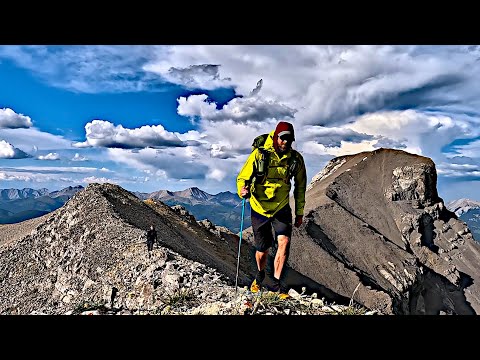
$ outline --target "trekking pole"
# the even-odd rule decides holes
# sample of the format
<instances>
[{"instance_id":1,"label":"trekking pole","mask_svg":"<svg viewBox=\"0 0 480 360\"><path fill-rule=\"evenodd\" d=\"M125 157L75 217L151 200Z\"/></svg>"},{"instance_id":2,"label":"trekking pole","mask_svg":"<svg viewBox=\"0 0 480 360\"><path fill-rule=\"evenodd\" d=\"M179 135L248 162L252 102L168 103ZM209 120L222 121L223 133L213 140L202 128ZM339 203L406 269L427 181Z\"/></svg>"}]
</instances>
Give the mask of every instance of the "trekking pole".
<instances>
[{"instance_id":1,"label":"trekking pole","mask_svg":"<svg viewBox=\"0 0 480 360\"><path fill-rule=\"evenodd\" d=\"M239 243L237 261L236 275L235 284L235 296L237 292L238 277L239 269L240 251L242 239L243 226L244 218L245 203L246 199L244 197L242 200L242 209L241 222L239 239Z\"/></svg>"}]
</instances>

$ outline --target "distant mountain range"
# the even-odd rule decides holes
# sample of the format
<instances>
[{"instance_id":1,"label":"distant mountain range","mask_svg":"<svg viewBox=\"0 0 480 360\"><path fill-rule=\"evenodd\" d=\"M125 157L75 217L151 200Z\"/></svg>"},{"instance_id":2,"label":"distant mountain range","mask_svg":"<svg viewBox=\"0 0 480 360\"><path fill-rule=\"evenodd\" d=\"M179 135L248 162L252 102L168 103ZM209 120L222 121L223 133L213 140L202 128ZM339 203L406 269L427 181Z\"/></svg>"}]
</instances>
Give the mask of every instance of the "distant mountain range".
<instances>
[{"instance_id":1,"label":"distant mountain range","mask_svg":"<svg viewBox=\"0 0 480 360\"><path fill-rule=\"evenodd\" d=\"M162 190L149 193L133 192L138 198L143 200L150 199L158 200L170 206L177 205L183 206L198 220L208 219L216 225L225 227L235 233L240 231L242 203L238 195L228 191L222 192L215 195L207 193L196 187L192 187L181 191L174 191ZM251 225L249 203L246 203L243 228L244 230Z\"/></svg>"},{"instance_id":2,"label":"distant mountain range","mask_svg":"<svg viewBox=\"0 0 480 360\"><path fill-rule=\"evenodd\" d=\"M241 200L237 194L227 191L221 192L215 195L210 194L196 187L192 187L181 191L161 190L149 193L139 192L131 192L141 200L152 199L161 201L169 206L180 205L184 207L198 220L208 219L217 226L223 226L235 233L240 232L241 218ZM61 207L77 192L85 188L80 186L70 186L61 190L50 192L47 188L37 189L26 188L22 189L0 189L0 224L6 224L19 222L44 215ZM453 200L446 204L447 209L455 213L459 219L465 222L471 231L475 240L480 242L480 201L462 198L457 200ZM250 206L247 201L245 209L243 230L251 226L250 213Z\"/></svg>"},{"instance_id":3,"label":"distant mountain range","mask_svg":"<svg viewBox=\"0 0 480 360\"><path fill-rule=\"evenodd\" d=\"M58 191L49 192L49 190L44 188L36 190L31 188L17 189L0 189L0 224L8 224L15 223L44 215L61 207L77 192L85 188L80 186L70 186Z\"/></svg>"},{"instance_id":4,"label":"distant mountain range","mask_svg":"<svg viewBox=\"0 0 480 360\"><path fill-rule=\"evenodd\" d=\"M456 214L458 218L466 223L472 233L473 236L476 241L480 242L480 202L478 201L477 201L464 198L452 201L446 204L447 209L448 209Z\"/></svg>"},{"instance_id":5,"label":"distant mountain range","mask_svg":"<svg viewBox=\"0 0 480 360\"><path fill-rule=\"evenodd\" d=\"M149 193L137 192L131 192L141 200L151 199L159 200L169 206L180 205L184 207L198 220L208 219L216 225L225 227L235 233L240 232L241 214L241 201L237 194L227 191L214 195L207 193L196 187L192 187L181 191L161 190ZM36 190L31 188L19 189L0 189L0 224L7 224L19 222L44 215L61 207L77 192L85 188L82 186L70 186L59 191L51 192L45 188ZM247 202L245 210L244 223L244 230L251 225L249 204Z\"/></svg>"}]
</instances>

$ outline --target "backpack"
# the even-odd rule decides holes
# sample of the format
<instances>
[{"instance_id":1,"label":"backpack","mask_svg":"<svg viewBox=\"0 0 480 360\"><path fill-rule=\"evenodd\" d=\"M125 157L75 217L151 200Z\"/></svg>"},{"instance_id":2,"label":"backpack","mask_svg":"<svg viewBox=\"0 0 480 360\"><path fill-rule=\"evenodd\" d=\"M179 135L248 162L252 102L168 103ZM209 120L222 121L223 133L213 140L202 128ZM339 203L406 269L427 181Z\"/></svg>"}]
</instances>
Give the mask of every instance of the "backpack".
<instances>
[{"instance_id":1,"label":"backpack","mask_svg":"<svg viewBox=\"0 0 480 360\"><path fill-rule=\"evenodd\" d=\"M269 135L270 134L261 134L254 139L252 145L252 151L258 149L261 155L260 159L256 163L254 167L254 173L252 177L252 183L258 183L263 184L267 178L269 162L269 152L264 147L265 142ZM299 161L297 153L294 149L291 149L291 155L288 161L287 177L288 183L296 173L298 169L298 165Z\"/></svg>"},{"instance_id":2,"label":"backpack","mask_svg":"<svg viewBox=\"0 0 480 360\"><path fill-rule=\"evenodd\" d=\"M156 230L148 229L146 234L147 240L147 241L152 242L154 242L155 238L157 237Z\"/></svg>"}]
</instances>

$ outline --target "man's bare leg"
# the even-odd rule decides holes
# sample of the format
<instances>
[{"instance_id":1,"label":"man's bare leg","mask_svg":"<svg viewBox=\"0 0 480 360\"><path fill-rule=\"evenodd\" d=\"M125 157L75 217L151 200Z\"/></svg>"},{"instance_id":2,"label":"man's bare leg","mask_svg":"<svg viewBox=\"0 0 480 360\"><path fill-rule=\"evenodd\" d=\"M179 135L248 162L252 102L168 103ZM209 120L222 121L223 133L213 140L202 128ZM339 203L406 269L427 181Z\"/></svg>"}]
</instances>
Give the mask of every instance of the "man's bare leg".
<instances>
[{"instance_id":1,"label":"man's bare leg","mask_svg":"<svg viewBox=\"0 0 480 360\"><path fill-rule=\"evenodd\" d=\"M257 265L258 271L261 271L265 269L267 261L268 255L268 250L267 250L264 252L256 251L256 252L255 256Z\"/></svg>"},{"instance_id":2,"label":"man's bare leg","mask_svg":"<svg viewBox=\"0 0 480 360\"><path fill-rule=\"evenodd\" d=\"M287 259L287 251L290 239L288 236L283 235L279 235L277 239L278 243L278 247L274 261L274 278L278 280L279 280L285 263Z\"/></svg>"}]
</instances>

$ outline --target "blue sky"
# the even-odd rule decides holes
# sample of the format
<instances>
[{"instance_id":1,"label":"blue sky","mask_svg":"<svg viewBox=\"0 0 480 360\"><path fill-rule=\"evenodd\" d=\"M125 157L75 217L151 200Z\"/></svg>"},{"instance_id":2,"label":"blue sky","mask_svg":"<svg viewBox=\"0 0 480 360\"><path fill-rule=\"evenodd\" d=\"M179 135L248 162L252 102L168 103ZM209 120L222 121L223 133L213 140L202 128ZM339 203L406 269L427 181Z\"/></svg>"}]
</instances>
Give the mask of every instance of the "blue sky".
<instances>
[{"instance_id":1,"label":"blue sky","mask_svg":"<svg viewBox=\"0 0 480 360\"><path fill-rule=\"evenodd\" d=\"M280 119L293 122L296 132L294 147L302 153L306 161L309 180L318 173L332 157L385 147L400 149L432 158L437 166L439 195L446 201L464 197L480 200L480 141L479 112L480 48L476 46L352 46L274 45L88 46L10 46L0 46L0 188L45 188L56 190L72 185L86 185L92 182L112 182L132 191L182 190L194 186L213 194L223 191L235 191L235 179L251 148L252 139L257 135L272 130Z\"/></svg>"}]
</instances>

